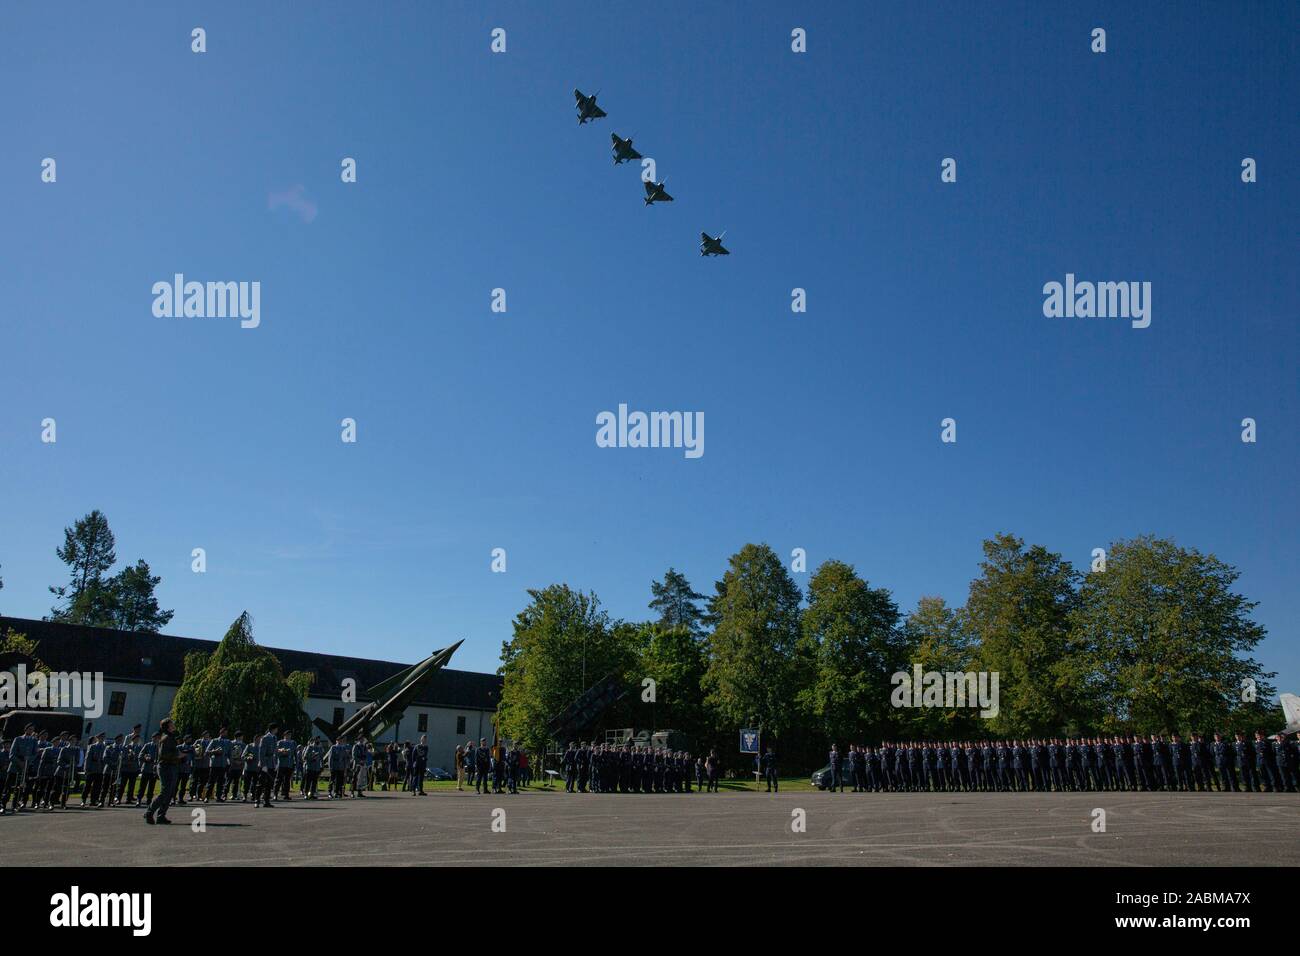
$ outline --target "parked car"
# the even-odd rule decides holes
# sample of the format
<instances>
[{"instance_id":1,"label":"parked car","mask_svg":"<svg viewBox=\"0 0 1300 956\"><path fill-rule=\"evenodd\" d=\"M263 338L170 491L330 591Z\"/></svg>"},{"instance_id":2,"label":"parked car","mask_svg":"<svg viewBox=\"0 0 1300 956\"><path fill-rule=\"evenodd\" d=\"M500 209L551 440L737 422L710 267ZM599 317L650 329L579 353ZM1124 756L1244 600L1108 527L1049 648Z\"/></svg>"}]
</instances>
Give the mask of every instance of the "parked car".
<instances>
[{"instance_id":1,"label":"parked car","mask_svg":"<svg viewBox=\"0 0 1300 956\"><path fill-rule=\"evenodd\" d=\"M435 781L450 781L456 778L446 770L440 767L431 767L426 772L426 778Z\"/></svg>"},{"instance_id":2,"label":"parked car","mask_svg":"<svg viewBox=\"0 0 1300 956\"><path fill-rule=\"evenodd\" d=\"M811 778L811 782L814 787L820 790L826 790L830 788L832 779L831 768L828 763L826 766L813 773Z\"/></svg>"}]
</instances>

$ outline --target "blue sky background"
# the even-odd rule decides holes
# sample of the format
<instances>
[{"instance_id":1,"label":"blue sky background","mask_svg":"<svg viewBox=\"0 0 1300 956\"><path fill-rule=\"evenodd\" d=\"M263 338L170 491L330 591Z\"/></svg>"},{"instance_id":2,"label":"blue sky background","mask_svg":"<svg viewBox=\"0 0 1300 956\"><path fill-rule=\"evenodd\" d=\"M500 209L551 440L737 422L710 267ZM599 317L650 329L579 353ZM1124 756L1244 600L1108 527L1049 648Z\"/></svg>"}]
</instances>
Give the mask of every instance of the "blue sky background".
<instances>
[{"instance_id":1,"label":"blue sky background","mask_svg":"<svg viewBox=\"0 0 1300 956\"><path fill-rule=\"evenodd\" d=\"M172 633L215 638L246 608L264 644L410 661L463 636L457 667L492 670L528 588L561 581L597 592L615 616L646 617L650 581L675 564L704 592L747 540L849 561L909 609L923 593L963 602L985 538L1006 529L1086 566L1092 547L1150 531L1232 562L1270 635L1257 654L1285 689L1300 690L1297 455L1297 8L1294 4L834 3L421 4L7 4L0 16L0 262L0 570L4 613L41 617L66 572L53 553L65 525L95 507L109 515L121 562L144 557L160 575ZM705 455L597 448L594 415L618 406L705 411ZM234 320L154 318L150 286L180 271L192 279L261 281L262 327L243 331ZM1065 276L1153 283L1152 324L1043 318L1041 286ZM635 167L611 165L609 132L633 135L678 201L645 209ZM578 127L570 91L598 90L609 119ZM310 223L267 198L298 185L319 213ZM698 233L726 229L730 258L700 259ZM339 182L341 157L358 159L357 184ZM489 53L489 30L507 29L508 53ZM808 289L808 314L790 313L792 287ZM938 441L943 417L958 419L957 445ZM507 289L509 313L489 312L491 288ZM1242 157L1258 159L1259 183L1240 182ZM39 182L43 157L58 159L58 184ZM508 549L508 573L490 573L491 548ZM343 417L358 419L358 444L338 440ZM1108 53L1089 52L1092 27L1107 28ZM208 53L190 53L192 27L207 28ZM189 572L191 548L207 549L208 573ZM794 26L808 30L808 54L789 52ZM1239 441L1244 416L1259 421L1258 444ZM959 160L956 185L938 180L945 156ZM57 445L39 442L45 416L58 419Z\"/></svg>"}]
</instances>

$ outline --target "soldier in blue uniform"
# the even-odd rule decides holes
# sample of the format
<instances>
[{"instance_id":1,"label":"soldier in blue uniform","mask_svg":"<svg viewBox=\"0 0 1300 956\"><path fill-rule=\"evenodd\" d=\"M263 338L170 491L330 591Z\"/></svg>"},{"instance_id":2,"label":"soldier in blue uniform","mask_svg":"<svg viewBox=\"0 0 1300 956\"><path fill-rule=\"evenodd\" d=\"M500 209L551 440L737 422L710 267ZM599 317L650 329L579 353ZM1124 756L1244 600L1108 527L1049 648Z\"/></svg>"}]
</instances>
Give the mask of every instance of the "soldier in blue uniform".
<instances>
[{"instance_id":1,"label":"soldier in blue uniform","mask_svg":"<svg viewBox=\"0 0 1300 956\"><path fill-rule=\"evenodd\" d=\"M269 808L273 806L271 798L274 791L277 772L277 750L279 742L279 725L272 723L268 728L265 734L260 737L257 743L256 755L258 774L253 800L256 808Z\"/></svg>"},{"instance_id":2,"label":"soldier in blue uniform","mask_svg":"<svg viewBox=\"0 0 1300 956\"><path fill-rule=\"evenodd\" d=\"M193 753L194 747L192 735L185 735L178 741L177 748L178 763L177 768L177 787L174 801L174 805L185 805L193 768Z\"/></svg>"},{"instance_id":3,"label":"soldier in blue uniform","mask_svg":"<svg viewBox=\"0 0 1300 956\"><path fill-rule=\"evenodd\" d=\"M53 743L49 741L47 732L43 732L38 739L38 749L34 764L35 789L33 803L34 808L47 810L51 809L50 799L58 757L59 743L62 739L61 735Z\"/></svg>"},{"instance_id":4,"label":"soldier in blue uniform","mask_svg":"<svg viewBox=\"0 0 1300 956\"><path fill-rule=\"evenodd\" d=\"M1172 783L1170 767L1170 757L1168 748L1162 737L1158 735L1151 735L1150 743L1152 756L1153 780L1156 790L1172 790Z\"/></svg>"},{"instance_id":5,"label":"soldier in blue uniform","mask_svg":"<svg viewBox=\"0 0 1300 956\"><path fill-rule=\"evenodd\" d=\"M1213 789L1210 783L1210 776L1212 772L1212 766L1209 757L1209 749L1202 737L1199 733L1192 733L1189 745L1191 764L1191 781L1194 789L1203 792L1207 792Z\"/></svg>"},{"instance_id":6,"label":"soldier in blue uniform","mask_svg":"<svg viewBox=\"0 0 1300 956\"><path fill-rule=\"evenodd\" d=\"M104 753L105 747L103 734L98 734L91 737L86 748L85 767L86 780L82 795L81 806L95 807L98 802L100 792L103 786L104 760Z\"/></svg>"},{"instance_id":7,"label":"soldier in blue uniform","mask_svg":"<svg viewBox=\"0 0 1300 956\"><path fill-rule=\"evenodd\" d=\"M1065 764L1065 753L1064 746L1059 738L1053 738L1049 743L1047 748L1048 754L1048 767L1051 786L1057 791L1061 792L1067 789L1067 774Z\"/></svg>"},{"instance_id":8,"label":"soldier in blue uniform","mask_svg":"<svg viewBox=\"0 0 1300 956\"><path fill-rule=\"evenodd\" d=\"M1134 757L1132 744L1130 738L1121 736L1112 738L1112 749L1115 755L1115 759L1118 787L1129 792L1136 790L1136 784L1134 770Z\"/></svg>"},{"instance_id":9,"label":"soldier in blue uniform","mask_svg":"<svg viewBox=\"0 0 1300 956\"><path fill-rule=\"evenodd\" d=\"M139 797L137 807L150 804L154 799L158 776L158 746L161 735L156 733L140 748L140 768L141 766Z\"/></svg>"},{"instance_id":10,"label":"soldier in blue uniform","mask_svg":"<svg viewBox=\"0 0 1300 956\"><path fill-rule=\"evenodd\" d=\"M561 768L564 775L565 785L565 791L569 793L575 792L577 775L577 748L575 742L571 741L561 759Z\"/></svg>"},{"instance_id":11,"label":"soldier in blue uniform","mask_svg":"<svg viewBox=\"0 0 1300 956\"><path fill-rule=\"evenodd\" d=\"M330 799L342 799L344 795L344 788L347 773L346 769L350 751L345 737L339 736L330 747L327 753L327 757L330 774L329 785L326 796Z\"/></svg>"},{"instance_id":12,"label":"soldier in blue uniform","mask_svg":"<svg viewBox=\"0 0 1300 956\"><path fill-rule=\"evenodd\" d=\"M416 745L412 748L411 763L411 769L414 786L413 795L426 795L424 788L425 775L427 770L428 754L427 736L422 734Z\"/></svg>"},{"instance_id":13,"label":"soldier in blue uniform","mask_svg":"<svg viewBox=\"0 0 1300 956\"><path fill-rule=\"evenodd\" d=\"M866 788L870 792L880 792L884 786L884 780L882 772L883 760L881 747L866 746L863 755L866 768L865 779Z\"/></svg>"},{"instance_id":14,"label":"soldier in blue uniform","mask_svg":"<svg viewBox=\"0 0 1300 956\"><path fill-rule=\"evenodd\" d=\"M476 793L485 795L490 793L490 786L491 756L486 743L486 738L481 738L475 754L476 762L476 775L475 779Z\"/></svg>"},{"instance_id":15,"label":"soldier in blue uniform","mask_svg":"<svg viewBox=\"0 0 1300 956\"><path fill-rule=\"evenodd\" d=\"M1272 746L1274 765L1278 788L1290 793L1296 792L1295 770L1292 761L1292 757L1286 736L1278 733L1273 739Z\"/></svg>"},{"instance_id":16,"label":"soldier in blue uniform","mask_svg":"<svg viewBox=\"0 0 1300 956\"><path fill-rule=\"evenodd\" d=\"M8 796L12 787L12 776L10 772L11 759L9 751L11 743L0 736L0 817L6 813L6 805L8 801Z\"/></svg>"},{"instance_id":17,"label":"soldier in blue uniform","mask_svg":"<svg viewBox=\"0 0 1300 956\"><path fill-rule=\"evenodd\" d=\"M289 801L297 748L291 731L286 730L283 737L276 742L275 753L276 757L274 793L283 801Z\"/></svg>"},{"instance_id":18,"label":"soldier in blue uniform","mask_svg":"<svg viewBox=\"0 0 1300 956\"><path fill-rule=\"evenodd\" d=\"M98 807L103 808L114 803L117 789L121 752L124 741L123 735L119 734L111 740L106 741L104 756L104 780Z\"/></svg>"},{"instance_id":19,"label":"soldier in blue uniform","mask_svg":"<svg viewBox=\"0 0 1300 956\"><path fill-rule=\"evenodd\" d=\"M1278 792L1282 789L1273 747L1262 731L1256 731L1254 745L1256 774L1262 786L1269 792Z\"/></svg>"},{"instance_id":20,"label":"soldier in blue uniform","mask_svg":"<svg viewBox=\"0 0 1300 956\"><path fill-rule=\"evenodd\" d=\"M325 750L319 737L313 737L303 752L303 775L304 797L308 800L318 800L318 783L324 760Z\"/></svg>"},{"instance_id":21,"label":"soldier in blue uniform","mask_svg":"<svg viewBox=\"0 0 1300 956\"><path fill-rule=\"evenodd\" d=\"M1238 787L1236 765L1236 751L1230 742L1226 741L1220 733L1215 733L1211 748L1219 781L1219 787L1220 791L1238 792Z\"/></svg>"},{"instance_id":22,"label":"soldier in blue uniform","mask_svg":"<svg viewBox=\"0 0 1300 956\"><path fill-rule=\"evenodd\" d=\"M902 786L905 791L911 792L917 789L917 782L921 769L921 758L914 742L909 742L898 749L896 759L896 776L900 777Z\"/></svg>"},{"instance_id":23,"label":"soldier in blue uniform","mask_svg":"<svg viewBox=\"0 0 1300 956\"><path fill-rule=\"evenodd\" d=\"M1233 747L1236 766L1241 776L1242 788L1245 792L1256 792L1260 786L1255 774L1255 756L1253 744L1240 732L1236 732Z\"/></svg>"},{"instance_id":24,"label":"soldier in blue uniform","mask_svg":"<svg viewBox=\"0 0 1300 956\"><path fill-rule=\"evenodd\" d=\"M842 758L837 746L838 745L832 744L828 757L830 773L830 792L838 792L843 790L842 769Z\"/></svg>"},{"instance_id":25,"label":"soldier in blue uniform","mask_svg":"<svg viewBox=\"0 0 1300 956\"><path fill-rule=\"evenodd\" d=\"M760 761L760 769L767 784L767 792L779 792L779 786L777 774L777 760L773 750L769 745Z\"/></svg>"},{"instance_id":26,"label":"soldier in blue uniform","mask_svg":"<svg viewBox=\"0 0 1300 956\"><path fill-rule=\"evenodd\" d=\"M968 768L966 764L965 750L958 741L952 741L949 746L949 759L950 789L957 791L970 791Z\"/></svg>"},{"instance_id":27,"label":"soldier in blue uniform","mask_svg":"<svg viewBox=\"0 0 1300 956\"><path fill-rule=\"evenodd\" d=\"M136 801L136 782L140 772L139 759L140 749L142 745L139 736L133 732L125 741L119 751L119 758L117 803Z\"/></svg>"},{"instance_id":28,"label":"soldier in blue uniform","mask_svg":"<svg viewBox=\"0 0 1300 956\"><path fill-rule=\"evenodd\" d=\"M719 780L721 769L721 762L716 749L712 749L705 761L705 766L707 778L707 788L708 792L718 793L719 789Z\"/></svg>"},{"instance_id":29,"label":"soldier in blue uniform","mask_svg":"<svg viewBox=\"0 0 1300 956\"><path fill-rule=\"evenodd\" d=\"M22 735L14 739L10 746L9 755L10 759L9 772L13 780L13 805L15 813L27 805L35 780L34 769L39 750L39 738L33 724L27 724Z\"/></svg>"},{"instance_id":30,"label":"soldier in blue uniform","mask_svg":"<svg viewBox=\"0 0 1300 956\"><path fill-rule=\"evenodd\" d=\"M1191 749L1179 734L1175 732L1171 736L1169 748L1170 752L1170 760L1174 789L1181 792L1187 792L1192 790L1191 779Z\"/></svg>"},{"instance_id":31,"label":"soldier in blue uniform","mask_svg":"<svg viewBox=\"0 0 1300 956\"><path fill-rule=\"evenodd\" d=\"M977 788L982 792L989 792L994 789L994 778L996 774L996 751L993 741L986 740L976 745L975 752L979 759L972 764L976 769Z\"/></svg>"},{"instance_id":32,"label":"soldier in blue uniform","mask_svg":"<svg viewBox=\"0 0 1300 956\"><path fill-rule=\"evenodd\" d=\"M211 775L211 755L208 750L212 735L210 731L204 730L193 743L192 762L192 801L197 802L207 802L208 782Z\"/></svg>"},{"instance_id":33,"label":"soldier in blue uniform","mask_svg":"<svg viewBox=\"0 0 1300 956\"><path fill-rule=\"evenodd\" d=\"M206 785L203 795L205 802L215 799L220 802L225 802L226 776L229 769L230 757L233 745L227 736L227 729L222 727L216 736L209 740L205 749L209 769Z\"/></svg>"}]
</instances>

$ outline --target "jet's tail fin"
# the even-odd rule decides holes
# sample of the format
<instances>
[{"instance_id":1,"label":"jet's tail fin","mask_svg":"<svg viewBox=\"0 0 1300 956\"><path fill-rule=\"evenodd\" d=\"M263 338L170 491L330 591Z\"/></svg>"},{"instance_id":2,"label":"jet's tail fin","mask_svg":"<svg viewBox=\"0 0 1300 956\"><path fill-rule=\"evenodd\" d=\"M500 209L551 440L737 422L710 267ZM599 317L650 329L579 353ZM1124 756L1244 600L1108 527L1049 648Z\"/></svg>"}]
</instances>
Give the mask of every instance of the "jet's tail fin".
<instances>
[{"instance_id":1,"label":"jet's tail fin","mask_svg":"<svg viewBox=\"0 0 1300 956\"><path fill-rule=\"evenodd\" d=\"M1294 694L1284 693L1279 696L1287 725L1285 731L1289 733L1300 732L1300 697Z\"/></svg>"},{"instance_id":2,"label":"jet's tail fin","mask_svg":"<svg viewBox=\"0 0 1300 956\"><path fill-rule=\"evenodd\" d=\"M337 740L339 736L338 727L318 717L313 719L313 724L327 735L327 738L331 743Z\"/></svg>"}]
</instances>

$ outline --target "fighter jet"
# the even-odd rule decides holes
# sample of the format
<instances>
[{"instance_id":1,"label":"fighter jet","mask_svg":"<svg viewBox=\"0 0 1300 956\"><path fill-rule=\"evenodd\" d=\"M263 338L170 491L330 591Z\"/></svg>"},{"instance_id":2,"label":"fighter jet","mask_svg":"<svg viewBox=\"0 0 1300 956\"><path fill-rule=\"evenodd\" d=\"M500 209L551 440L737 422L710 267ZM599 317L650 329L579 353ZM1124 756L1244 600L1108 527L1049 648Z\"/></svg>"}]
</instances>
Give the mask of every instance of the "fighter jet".
<instances>
[{"instance_id":1,"label":"fighter jet","mask_svg":"<svg viewBox=\"0 0 1300 956\"><path fill-rule=\"evenodd\" d=\"M1278 733L1283 734L1300 733L1300 697L1289 693L1282 693L1279 698L1287 725Z\"/></svg>"},{"instance_id":2,"label":"fighter jet","mask_svg":"<svg viewBox=\"0 0 1300 956\"><path fill-rule=\"evenodd\" d=\"M364 696L370 698L369 702L337 726L317 717L312 722L333 741L343 736L352 739L363 734L372 741L400 720L406 707L414 700L417 694L425 690L434 672L446 665L464 640L435 652L419 663L403 670L367 690Z\"/></svg>"},{"instance_id":3,"label":"fighter jet","mask_svg":"<svg viewBox=\"0 0 1300 956\"><path fill-rule=\"evenodd\" d=\"M672 196L666 193L663 182L656 183L646 182L643 183L646 195L644 202L648 206L655 202L670 202L674 201Z\"/></svg>"},{"instance_id":4,"label":"fighter jet","mask_svg":"<svg viewBox=\"0 0 1300 956\"><path fill-rule=\"evenodd\" d=\"M633 139L629 138L625 140L621 139L617 133L611 133L611 139L613 144L612 149L614 153L614 164L618 165L626 161L638 160L643 158L639 152L632 148Z\"/></svg>"},{"instance_id":5,"label":"fighter jet","mask_svg":"<svg viewBox=\"0 0 1300 956\"><path fill-rule=\"evenodd\" d=\"M729 255L729 251L722 246L722 238L725 234L725 231L716 238L712 238L707 233L701 232L701 256L720 255Z\"/></svg>"},{"instance_id":6,"label":"fighter jet","mask_svg":"<svg viewBox=\"0 0 1300 956\"><path fill-rule=\"evenodd\" d=\"M598 92L588 97L576 88L574 92L578 114L578 125L607 116L606 112L599 108L596 103Z\"/></svg>"}]
</instances>

